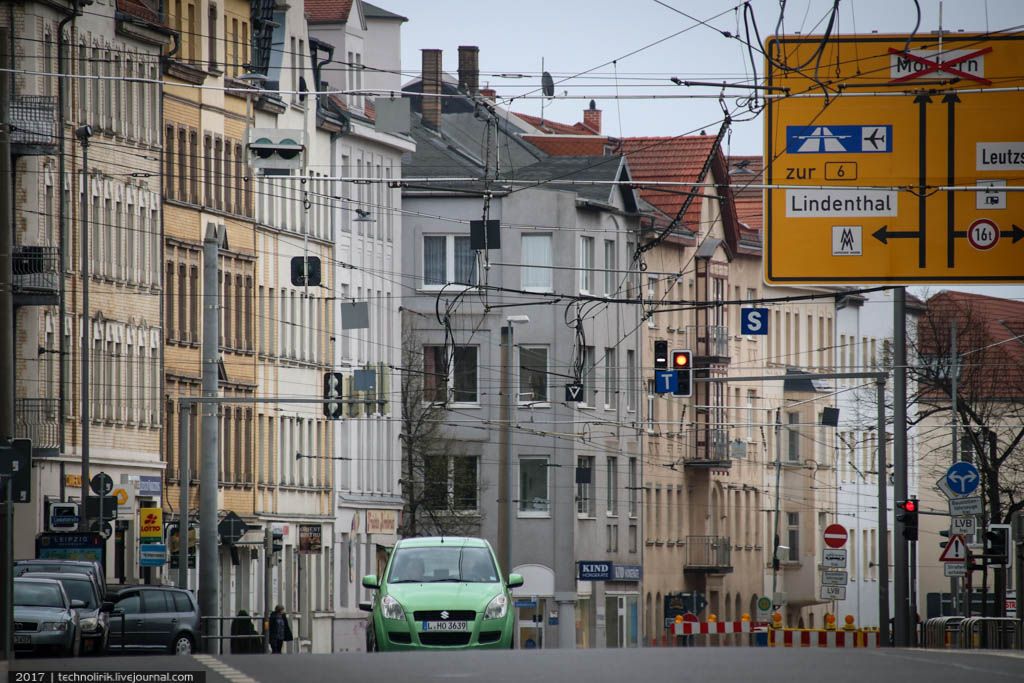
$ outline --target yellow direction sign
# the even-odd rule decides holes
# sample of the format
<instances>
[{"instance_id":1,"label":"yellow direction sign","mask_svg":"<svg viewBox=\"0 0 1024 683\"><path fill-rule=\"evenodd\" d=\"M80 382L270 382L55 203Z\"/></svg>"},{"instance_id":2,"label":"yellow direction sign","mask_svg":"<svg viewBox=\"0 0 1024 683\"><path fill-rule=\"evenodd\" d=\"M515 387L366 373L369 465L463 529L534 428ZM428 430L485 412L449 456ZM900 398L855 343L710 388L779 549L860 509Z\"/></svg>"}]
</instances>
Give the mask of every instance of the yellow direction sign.
<instances>
[{"instance_id":1,"label":"yellow direction sign","mask_svg":"<svg viewBox=\"0 0 1024 683\"><path fill-rule=\"evenodd\" d=\"M820 36L771 37L766 43L768 84L773 87L765 115L765 280L770 283L991 283L1024 281L1024 94L1024 33L979 36L968 34L909 36L844 36L830 38L819 54Z\"/></svg>"}]
</instances>

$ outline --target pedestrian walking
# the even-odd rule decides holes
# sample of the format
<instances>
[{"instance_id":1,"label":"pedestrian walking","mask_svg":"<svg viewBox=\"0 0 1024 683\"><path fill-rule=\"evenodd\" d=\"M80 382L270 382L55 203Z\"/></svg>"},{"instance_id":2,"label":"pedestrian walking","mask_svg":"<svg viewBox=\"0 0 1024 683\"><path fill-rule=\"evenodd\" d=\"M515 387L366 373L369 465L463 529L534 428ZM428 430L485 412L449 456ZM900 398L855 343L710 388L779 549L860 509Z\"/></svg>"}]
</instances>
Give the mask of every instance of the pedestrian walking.
<instances>
[{"instance_id":1,"label":"pedestrian walking","mask_svg":"<svg viewBox=\"0 0 1024 683\"><path fill-rule=\"evenodd\" d=\"M293 641L293 636L283 605L277 605L270 617L269 622L269 637L271 648L273 654L281 654L283 645L286 642Z\"/></svg>"},{"instance_id":2,"label":"pedestrian walking","mask_svg":"<svg viewBox=\"0 0 1024 683\"><path fill-rule=\"evenodd\" d=\"M260 644L256 630L249 615L246 610L239 610L238 615L232 621L231 636L231 652L234 654L247 654L260 652Z\"/></svg>"}]
</instances>

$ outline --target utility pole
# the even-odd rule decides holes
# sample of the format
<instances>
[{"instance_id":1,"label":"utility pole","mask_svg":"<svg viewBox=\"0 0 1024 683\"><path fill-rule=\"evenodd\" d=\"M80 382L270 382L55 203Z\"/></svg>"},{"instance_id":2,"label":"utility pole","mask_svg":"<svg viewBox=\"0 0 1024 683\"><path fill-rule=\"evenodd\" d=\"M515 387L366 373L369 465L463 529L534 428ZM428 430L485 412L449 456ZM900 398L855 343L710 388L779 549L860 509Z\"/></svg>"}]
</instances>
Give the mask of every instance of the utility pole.
<instances>
[{"instance_id":1,"label":"utility pole","mask_svg":"<svg viewBox=\"0 0 1024 683\"><path fill-rule=\"evenodd\" d=\"M89 220L90 179L88 161L89 141L92 135L91 125L81 125L74 132L82 147L82 184L81 207L79 224L81 268L80 277L83 324L80 342L80 366L81 444L81 500L80 527L83 532L91 529L88 511L88 504L90 484L90 425L91 421L90 406L90 347L92 340L90 299ZM102 518L99 525L102 529Z\"/></svg>"},{"instance_id":2,"label":"utility pole","mask_svg":"<svg viewBox=\"0 0 1024 683\"><path fill-rule=\"evenodd\" d=\"M200 483L199 574L198 595L201 616L208 618L206 633L211 648L219 634L219 622L211 617L219 617L219 567L217 529L220 447L218 426L220 407L214 402L203 402L200 457ZM220 315L220 291L219 252L225 240L225 229L211 222L207 224L203 245L203 291L202 394L204 399L218 397Z\"/></svg>"},{"instance_id":3,"label":"utility pole","mask_svg":"<svg viewBox=\"0 0 1024 683\"><path fill-rule=\"evenodd\" d=\"M952 439L951 448L951 464L955 465L959 460L958 454L959 444L958 415L958 384L959 366L957 330L957 322L955 318L951 320L950 342L951 392L951 435ZM950 577L950 586L951 602L954 613L958 613L958 578Z\"/></svg>"},{"instance_id":4,"label":"utility pole","mask_svg":"<svg viewBox=\"0 0 1024 683\"><path fill-rule=\"evenodd\" d=\"M879 602L879 642L887 647L889 641L889 563L888 540L888 510L887 489L888 481L886 457L887 453L885 391L885 379L876 379L877 423L878 501L878 516L879 538L878 546L879 570L878 598Z\"/></svg>"},{"instance_id":5,"label":"utility pole","mask_svg":"<svg viewBox=\"0 0 1024 683\"><path fill-rule=\"evenodd\" d=\"M906 500L908 493L907 468L907 401L906 378L906 287L897 287L894 291L894 364L893 368L894 382L893 386L894 446L894 496L896 500ZM910 643L910 612L908 543L904 536L904 523L894 514L894 624L895 628L894 643L896 647L907 647Z\"/></svg>"},{"instance_id":6,"label":"utility pole","mask_svg":"<svg viewBox=\"0 0 1024 683\"><path fill-rule=\"evenodd\" d=\"M509 323L502 330L501 364L502 378L501 407L505 422L499 436L500 453L498 479L499 500L498 527L497 539L500 565L503 572L507 573L511 571L511 538L510 529L512 514L510 471L511 467L511 424L512 418L511 395L512 390L511 379L511 365L513 325Z\"/></svg>"},{"instance_id":7,"label":"utility pole","mask_svg":"<svg viewBox=\"0 0 1024 683\"><path fill-rule=\"evenodd\" d=\"M773 609L777 588L777 581L780 561L779 556L780 539L779 535L780 517L780 490L781 468L781 433L782 427L781 408L776 410L775 439L775 449L776 453L775 464L775 486L774 519L772 566L772 593Z\"/></svg>"},{"instance_id":8,"label":"utility pole","mask_svg":"<svg viewBox=\"0 0 1024 683\"><path fill-rule=\"evenodd\" d=\"M191 439L190 421L191 415L191 404L180 403L178 412L179 418L179 474L180 490L178 536L179 540L179 561L178 588L188 589L189 584L188 560L189 554L188 544L190 539L190 520L189 513L190 481L191 477L190 464L190 450L187 446Z\"/></svg>"},{"instance_id":9,"label":"utility pole","mask_svg":"<svg viewBox=\"0 0 1024 683\"><path fill-rule=\"evenodd\" d=\"M15 422L15 396L13 274L12 265L14 230L12 199L11 131L10 122L10 70L12 66L12 56L8 51L10 43L10 28L1 28L0 33L0 440L13 439Z\"/></svg>"},{"instance_id":10,"label":"utility pole","mask_svg":"<svg viewBox=\"0 0 1024 683\"><path fill-rule=\"evenodd\" d=\"M996 602L993 617L1004 617L1007 591L1007 569L1005 564L994 567L994 589ZM998 455L998 438L996 433L993 429L988 431L989 441L990 462L996 462ZM1013 556L1012 539L1008 549L1009 558ZM993 517L992 524L1002 524L1002 519ZM999 496L999 490L989 492L993 496Z\"/></svg>"}]
</instances>

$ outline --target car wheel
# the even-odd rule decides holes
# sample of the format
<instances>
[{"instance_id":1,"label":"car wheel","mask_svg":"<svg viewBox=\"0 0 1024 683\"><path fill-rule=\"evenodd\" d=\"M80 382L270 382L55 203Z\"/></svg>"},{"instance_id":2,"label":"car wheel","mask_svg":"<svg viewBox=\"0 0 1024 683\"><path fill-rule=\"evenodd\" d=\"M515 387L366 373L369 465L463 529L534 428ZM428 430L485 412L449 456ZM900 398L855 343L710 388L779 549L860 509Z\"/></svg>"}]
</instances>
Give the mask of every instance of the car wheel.
<instances>
[{"instance_id":1,"label":"car wheel","mask_svg":"<svg viewBox=\"0 0 1024 683\"><path fill-rule=\"evenodd\" d=\"M192 654L194 647L192 638L186 634L180 634L173 641L170 649L172 654L181 655L185 655Z\"/></svg>"}]
</instances>

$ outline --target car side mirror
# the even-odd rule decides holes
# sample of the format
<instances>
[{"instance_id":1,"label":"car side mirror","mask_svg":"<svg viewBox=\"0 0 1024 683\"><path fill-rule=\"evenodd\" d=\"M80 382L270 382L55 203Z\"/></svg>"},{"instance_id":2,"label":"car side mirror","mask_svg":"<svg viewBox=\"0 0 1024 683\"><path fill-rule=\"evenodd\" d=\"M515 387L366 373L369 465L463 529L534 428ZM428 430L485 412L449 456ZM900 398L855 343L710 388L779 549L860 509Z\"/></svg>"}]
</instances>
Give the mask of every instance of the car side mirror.
<instances>
[{"instance_id":1,"label":"car side mirror","mask_svg":"<svg viewBox=\"0 0 1024 683\"><path fill-rule=\"evenodd\" d=\"M376 589L380 588L378 579L376 575L367 575L362 578L362 586L369 589Z\"/></svg>"},{"instance_id":2,"label":"car side mirror","mask_svg":"<svg viewBox=\"0 0 1024 683\"><path fill-rule=\"evenodd\" d=\"M359 602L359 610L366 612L372 612L373 609L372 602Z\"/></svg>"},{"instance_id":3,"label":"car side mirror","mask_svg":"<svg viewBox=\"0 0 1024 683\"><path fill-rule=\"evenodd\" d=\"M84 601L76 599L72 599L70 602L70 607L73 609L78 609L83 608L87 605Z\"/></svg>"},{"instance_id":4,"label":"car side mirror","mask_svg":"<svg viewBox=\"0 0 1024 683\"><path fill-rule=\"evenodd\" d=\"M104 601L101 605L100 612L109 613L114 612L114 603L109 601Z\"/></svg>"},{"instance_id":5,"label":"car side mirror","mask_svg":"<svg viewBox=\"0 0 1024 683\"><path fill-rule=\"evenodd\" d=\"M509 588L515 588L520 587L524 585L524 580L522 575L513 573L509 575L507 584Z\"/></svg>"}]
</instances>

